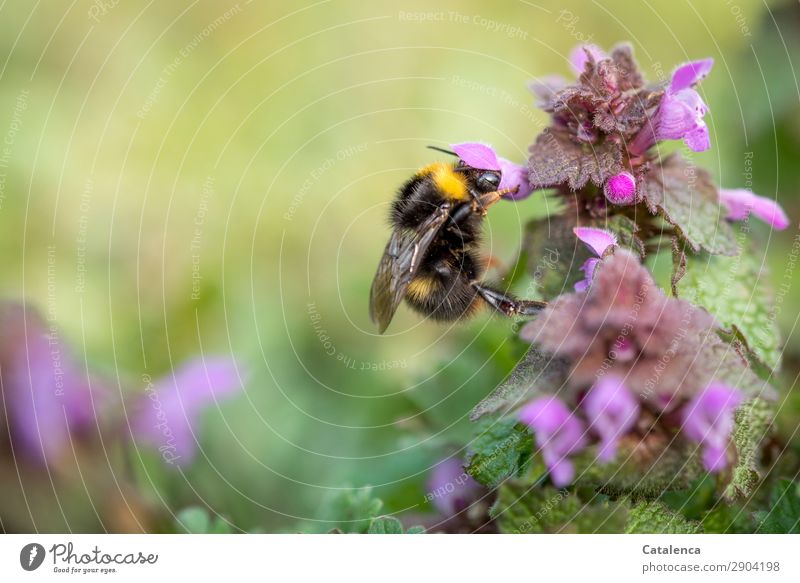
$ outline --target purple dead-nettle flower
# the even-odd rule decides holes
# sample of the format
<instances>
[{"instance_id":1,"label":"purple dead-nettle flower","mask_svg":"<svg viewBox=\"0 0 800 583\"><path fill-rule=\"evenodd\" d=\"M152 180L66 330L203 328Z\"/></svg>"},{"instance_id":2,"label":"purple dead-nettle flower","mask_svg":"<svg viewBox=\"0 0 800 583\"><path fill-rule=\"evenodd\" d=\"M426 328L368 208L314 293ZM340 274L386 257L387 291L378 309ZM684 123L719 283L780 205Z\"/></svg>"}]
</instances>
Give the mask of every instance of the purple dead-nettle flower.
<instances>
[{"instance_id":1,"label":"purple dead-nettle flower","mask_svg":"<svg viewBox=\"0 0 800 583\"><path fill-rule=\"evenodd\" d=\"M532 191L529 181L529 171L527 167L509 161L503 158L499 158L502 176L498 189L513 189L509 194L504 195L505 198L512 200L520 200L529 196Z\"/></svg>"},{"instance_id":2,"label":"purple dead-nettle flower","mask_svg":"<svg viewBox=\"0 0 800 583\"><path fill-rule=\"evenodd\" d=\"M728 210L727 218L734 221L744 220L751 213L775 229L782 230L788 227L790 223L789 219L782 207L774 200L757 195L746 189L721 189L719 193L721 201Z\"/></svg>"},{"instance_id":3,"label":"purple dead-nettle flower","mask_svg":"<svg viewBox=\"0 0 800 583\"><path fill-rule=\"evenodd\" d=\"M148 384L138 404L131 422L133 437L159 450L164 461L171 465L185 465L191 462L195 456L198 442L198 424L200 415L207 409L218 405L220 401L243 389L240 378L241 372L233 359L225 357L193 359L176 371Z\"/></svg>"},{"instance_id":4,"label":"purple dead-nettle flower","mask_svg":"<svg viewBox=\"0 0 800 583\"><path fill-rule=\"evenodd\" d=\"M18 304L4 303L0 307L0 408L5 407L5 414L0 413L0 418L9 422L8 430L12 446L17 453L36 463L56 464L59 457L67 454L73 446L72 442L98 426L94 411L101 409L106 395L99 383L87 375L83 367L74 361L69 349L61 340L57 329L48 327L36 311Z\"/></svg>"},{"instance_id":5,"label":"purple dead-nettle flower","mask_svg":"<svg viewBox=\"0 0 800 583\"><path fill-rule=\"evenodd\" d=\"M572 230L578 238L592 251L599 257L603 257L605 253L617 245L617 240L615 235L609 231L603 229L591 227L576 227Z\"/></svg>"},{"instance_id":6,"label":"purple dead-nettle flower","mask_svg":"<svg viewBox=\"0 0 800 583\"><path fill-rule=\"evenodd\" d=\"M574 477L574 466L568 457L586 447L587 440L583 424L563 402L555 397L541 397L525 405L518 414L518 418L533 430L536 436L536 440L549 471L553 484L557 487L565 486L571 483Z\"/></svg>"},{"instance_id":7,"label":"purple dead-nettle flower","mask_svg":"<svg viewBox=\"0 0 800 583\"><path fill-rule=\"evenodd\" d=\"M734 427L734 411L742 402L744 397L740 391L724 383L715 381L709 384L707 388L695 396L685 407L683 411L683 430L689 439L697 443L703 448L702 458L705 466L710 472L719 472L728 466L727 453L731 433Z\"/></svg>"},{"instance_id":8,"label":"purple dead-nettle flower","mask_svg":"<svg viewBox=\"0 0 800 583\"><path fill-rule=\"evenodd\" d=\"M697 152L705 151L710 147L709 134L704 118L708 108L697 91L693 87L708 75L713 65L713 59L705 59L680 65L673 74L671 82L664 93L655 116L632 141L629 147L630 152L635 155L641 155L654 144L663 140L683 139L689 148Z\"/></svg>"},{"instance_id":9,"label":"purple dead-nettle flower","mask_svg":"<svg viewBox=\"0 0 800 583\"><path fill-rule=\"evenodd\" d=\"M452 144L451 148L463 162L474 168L485 170L501 171L501 182L498 189L515 189L515 191L505 195L505 199L518 200L525 198L531 194L532 190L529 183L529 172L526 167L497 156L495 152L491 147L481 143L473 142Z\"/></svg>"},{"instance_id":10,"label":"purple dead-nettle flower","mask_svg":"<svg viewBox=\"0 0 800 583\"><path fill-rule=\"evenodd\" d=\"M468 143L451 144L451 149L468 165L476 169L501 171L501 165L495 152L491 147L481 143L473 142L466 142Z\"/></svg>"},{"instance_id":11,"label":"purple dead-nettle flower","mask_svg":"<svg viewBox=\"0 0 800 583\"><path fill-rule=\"evenodd\" d=\"M572 230L580 240L592 251L599 257L603 257L608 252L614 248L617 244L616 236L612 233L602 229L590 227L577 227ZM580 268L583 272L585 277L574 285L575 292L585 291L591 283L595 269L600 261L598 258L588 258Z\"/></svg>"},{"instance_id":12,"label":"purple dead-nettle flower","mask_svg":"<svg viewBox=\"0 0 800 583\"><path fill-rule=\"evenodd\" d=\"M706 345L715 346L715 320L711 315L685 301L666 297L636 255L618 247L614 253L597 263L591 285L583 291L559 296L534 320L526 324L520 334L523 339L536 343L544 352L567 358L572 363L569 383L576 390L582 390L594 384L596 378L604 374L615 374L625 379L627 386L656 411L673 410L712 379L718 356L698 356Z\"/></svg>"},{"instance_id":13,"label":"purple dead-nettle flower","mask_svg":"<svg viewBox=\"0 0 800 583\"><path fill-rule=\"evenodd\" d=\"M604 193L608 201L617 205L628 205L634 203L636 199L636 182L634 176L630 173L626 171L611 176L606 182L604 186Z\"/></svg>"},{"instance_id":14,"label":"purple dead-nettle flower","mask_svg":"<svg viewBox=\"0 0 800 583\"><path fill-rule=\"evenodd\" d=\"M427 484L428 492L426 496L444 517L450 517L468 508L480 495L482 488L464 469L462 462L458 458L450 457L438 463L433 470Z\"/></svg>"},{"instance_id":15,"label":"purple dead-nettle flower","mask_svg":"<svg viewBox=\"0 0 800 583\"><path fill-rule=\"evenodd\" d=\"M628 389L621 378L615 375L601 377L589 391L582 401L581 405L589 422L590 429L599 436L601 441L597 457L600 462L612 461L616 454L619 439L630 431L636 423L639 416L640 406L638 400Z\"/></svg>"},{"instance_id":16,"label":"purple dead-nettle flower","mask_svg":"<svg viewBox=\"0 0 800 583\"><path fill-rule=\"evenodd\" d=\"M593 44L585 44L574 47L570 53L569 60L571 66L576 75L580 75L584 73L587 65L590 61L597 63L609 58L607 54L600 48Z\"/></svg>"}]
</instances>

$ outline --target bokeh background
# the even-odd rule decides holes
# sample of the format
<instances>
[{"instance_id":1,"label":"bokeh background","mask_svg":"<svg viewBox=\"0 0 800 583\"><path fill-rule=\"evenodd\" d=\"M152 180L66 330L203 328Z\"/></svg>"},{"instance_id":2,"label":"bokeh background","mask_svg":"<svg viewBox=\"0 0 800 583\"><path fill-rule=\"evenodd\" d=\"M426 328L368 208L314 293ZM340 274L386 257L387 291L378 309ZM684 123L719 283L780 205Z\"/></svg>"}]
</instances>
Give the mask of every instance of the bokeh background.
<instances>
[{"instance_id":1,"label":"bokeh background","mask_svg":"<svg viewBox=\"0 0 800 583\"><path fill-rule=\"evenodd\" d=\"M424 145L479 140L493 144L503 157L520 160L548 118L535 109L526 83L548 73L569 74L567 54L579 42L608 46L628 39L649 80L665 79L679 62L711 56L717 65L700 90L710 107L711 149L695 157L725 187L747 186L782 203L795 224L781 233L757 230L782 307L776 315L786 340L778 430L788 452L800 453L797 431L800 400L790 392L800 371L798 251L800 120L800 9L794 1L739 0L655 2L552 0L359 2L352 0L297 2L205 0L182 2L76 0L71 2L4 2L0 7L0 292L5 301L23 301L46 316L81 366L96 376L115 404L107 415L125 415L120 405L145 390L142 378L167 376L184 361L211 354L235 356L244 371L241 391L204 409L195 428L199 451L192 463L178 468L119 432L103 432L101 444L67 450L62 461L42 468L13 455L6 438L0 453L0 531L172 531L176 512L199 505L237 531L328 531L332 500L370 484L388 512L429 513L425 484L433 464L463 447L470 433L467 411L505 376L523 350L508 321L486 315L459 326L437 326L401 309L386 336L377 336L367 314L368 289L388 234L385 217L394 190L413 170L438 157ZM501 262L512 261L526 220L549 212L540 195L521 202L496 205L487 221L486 248Z\"/></svg>"}]
</instances>

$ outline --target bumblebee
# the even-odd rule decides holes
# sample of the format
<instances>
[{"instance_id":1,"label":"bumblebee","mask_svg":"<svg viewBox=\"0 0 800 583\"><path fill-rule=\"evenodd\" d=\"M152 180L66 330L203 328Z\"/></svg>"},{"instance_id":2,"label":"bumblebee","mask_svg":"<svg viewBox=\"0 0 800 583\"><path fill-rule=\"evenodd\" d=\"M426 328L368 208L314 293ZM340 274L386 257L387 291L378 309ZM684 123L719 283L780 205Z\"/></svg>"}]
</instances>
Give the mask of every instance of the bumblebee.
<instances>
[{"instance_id":1,"label":"bumblebee","mask_svg":"<svg viewBox=\"0 0 800 583\"><path fill-rule=\"evenodd\" d=\"M517 299L511 295L481 282L487 263L479 251L482 223L488 209L505 195L517 189L499 189L502 172L472 167L460 159L455 163L436 162L421 169L401 187L391 208L390 221L393 231L377 269L370 292L370 316L381 334L386 330L402 300L418 313L438 321L454 321L470 316L484 305L510 317L517 315L533 315L547 305L543 302ZM453 152L431 147L449 154L457 155Z\"/></svg>"}]
</instances>

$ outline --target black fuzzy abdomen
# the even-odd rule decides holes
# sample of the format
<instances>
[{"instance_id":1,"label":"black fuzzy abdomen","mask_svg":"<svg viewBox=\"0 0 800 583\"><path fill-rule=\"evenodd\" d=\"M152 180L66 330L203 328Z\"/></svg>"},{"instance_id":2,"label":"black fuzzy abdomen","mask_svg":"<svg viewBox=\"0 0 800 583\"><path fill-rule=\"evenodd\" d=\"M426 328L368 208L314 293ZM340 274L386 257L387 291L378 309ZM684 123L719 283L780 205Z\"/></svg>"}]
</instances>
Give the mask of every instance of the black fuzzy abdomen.
<instances>
[{"instance_id":1,"label":"black fuzzy abdomen","mask_svg":"<svg viewBox=\"0 0 800 583\"><path fill-rule=\"evenodd\" d=\"M432 249L421 266L419 271L409 287L406 300L410 307L422 314L438 321L453 321L469 315L481 304L480 297L472 284L482 273L482 264L471 252L463 250L454 250L447 246L441 245Z\"/></svg>"}]
</instances>

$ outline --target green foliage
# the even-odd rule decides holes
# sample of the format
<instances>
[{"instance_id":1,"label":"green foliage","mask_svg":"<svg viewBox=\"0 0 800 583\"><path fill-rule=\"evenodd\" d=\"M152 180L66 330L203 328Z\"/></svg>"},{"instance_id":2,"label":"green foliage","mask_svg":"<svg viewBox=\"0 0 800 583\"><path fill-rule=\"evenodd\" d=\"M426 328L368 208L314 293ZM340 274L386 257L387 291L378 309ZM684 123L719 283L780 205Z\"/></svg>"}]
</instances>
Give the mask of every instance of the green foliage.
<instances>
[{"instance_id":1,"label":"green foliage","mask_svg":"<svg viewBox=\"0 0 800 583\"><path fill-rule=\"evenodd\" d=\"M363 488L343 490L331 498L323 507L322 519L328 528L335 529L344 533L365 533L370 529L374 518L378 517L383 506L383 501L373 496L371 487L367 486Z\"/></svg>"},{"instance_id":2,"label":"green foliage","mask_svg":"<svg viewBox=\"0 0 800 583\"><path fill-rule=\"evenodd\" d=\"M729 255L737 255L738 249L732 228L724 219L724 213L719 204L718 192L707 171L690 164L677 153L670 156L651 170L642 186L644 201L651 213L660 215L670 224L674 226L679 236L696 252L702 249L714 254Z\"/></svg>"},{"instance_id":3,"label":"green foliage","mask_svg":"<svg viewBox=\"0 0 800 583\"><path fill-rule=\"evenodd\" d=\"M539 480L523 479L512 479L504 483L498 490L498 497L490 512L501 532L526 534L541 533L613 533L620 532L624 524L627 511L624 503L614 502L601 495L590 496L589 501L584 503L576 491L565 489L558 490L551 486L542 486Z\"/></svg>"},{"instance_id":4,"label":"green foliage","mask_svg":"<svg viewBox=\"0 0 800 583\"><path fill-rule=\"evenodd\" d=\"M468 460L466 471L477 481L489 487L494 487L510 476L516 475L523 469L530 458L533 450L533 439L526 427L512 418L503 419L487 419L479 424L477 435L470 444L470 456Z\"/></svg>"},{"instance_id":5,"label":"green foliage","mask_svg":"<svg viewBox=\"0 0 800 583\"><path fill-rule=\"evenodd\" d=\"M178 513L175 518L176 530L179 532L185 532L191 534L228 534L233 532L230 524L221 517L217 515L211 516L205 508L195 506L186 508Z\"/></svg>"},{"instance_id":6,"label":"green foliage","mask_svg":"<svg viewBox=\"0 0 800 583\"><path fill-rule=\"evenodd\" d=\"M538 349L532 346L505 381L485 398L472 410L470 417L474 421L488 414L506 413L538 395L555 392L560 388L567 377L569 371L567 360L542 354Z\"/></svg>"},{"instance_id":7,"label":"green foliage","mask_svg":"<svg viewBox=\"0 0 800 583\"><path fill-rule=\"evenodd\" d=\"M732 471L731 481L725 490L725 497L730 500L750 497L760 483L761 477L761 471L759 463L759 447L769 430L772 419L771 409L767 402L759 398L747 402L740 406L736 413L736 423L732 438L738 454L738 460Z\"/></svg>"},{"instance_id":8,"label":"green foliage","mask_svg":"<svg viewBox=\"0 0 800 583\"><path fill-rule=\"evenodd\" d=\"M404 530L401 522L396 518L389 516L381 516L373 519L370 524L368 531L368 534L403 534ZM424 533L424 528L420 526L413 526L408 528L405 534L420 534Z\"/></svg>"},{"instance_id":9,"label":"green foliage","mask_svg":"<svg viewBox=\"0 0 800 583\"><path fill-rule=\"evenodd\" d=\"M625 528L625 533L642 534L693 534L703 532L702 525L697 522L688 520L680 514L673 511L663 503L655 501L642 501L631 508Z\"/></svg>"},{"instance_id":10,"label":"green foliage","mask_svg":"<svg viewBox=\"0 0 800 583\"><path fill-rule=\"evenodd\" d=\"M763 258L751 249L745 249L736 257L727 257L703 253L689 255L687 263L686 272L677 287L682 296L712 313L729 333L735 335L760 361L773 370L778 369L781 354L780 335L774 316L773 296Z\"/></svg>"},{"instance_id":11,"label":"green foliage","mask_svg":"<svg viewBox=\"0 0 800 583\"><path fill-rule=\"evenodd\" d=\"M758 526L756 531L765 533L776 534L791 533L795 534L800 533L800 485L788 479L781 479L775 486L772 496L770 510L757 513Z\"/></svg>"}]
</instances>

